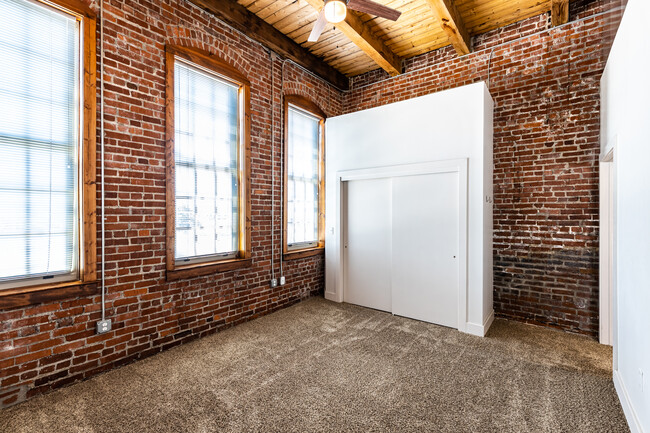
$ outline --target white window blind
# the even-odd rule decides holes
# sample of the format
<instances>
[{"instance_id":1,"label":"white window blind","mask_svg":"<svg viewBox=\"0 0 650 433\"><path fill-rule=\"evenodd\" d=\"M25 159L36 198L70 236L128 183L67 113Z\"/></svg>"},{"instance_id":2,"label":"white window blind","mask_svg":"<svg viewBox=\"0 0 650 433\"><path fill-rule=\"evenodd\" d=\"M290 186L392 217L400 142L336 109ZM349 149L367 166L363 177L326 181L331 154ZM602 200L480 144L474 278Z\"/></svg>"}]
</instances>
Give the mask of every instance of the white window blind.
<instances>
[{"instance_id":1,"label":"white window blind","mask_svg":"<svg viewBox=\"0 0 650 433\"><path fill-rule=\"evenodd\" d=\"M0 8L0 285L18 285L34 284L34 280L61 280L78 278L79 244L78 190L80 111L80 24L75 17L45 5L23 0L1 0Z\"/></svg>"},{"instance_id":2,"label":"white window blind","mask_svg":"<svg viewBox=\"0 0 650 433\"><path fill-rule=\"evenodd\" d=\"M319 154L320 120L316 117L289 105L288 120L287 191L287 246L310 245L318 242L319 171Z\"/></svg>"},{"instance_id":3,"label":"white window blind","mask_svg":"<svg viewBox=\"0 0 650 433\"><path fill-rule=\"evenodd\" d=\"M239 249L239 183L238 130L239 86L233 84L176 59L174 71L175 127L175 255L177 262L201 261L216 256L235 256Z\"/></svg>"}]
</instances>

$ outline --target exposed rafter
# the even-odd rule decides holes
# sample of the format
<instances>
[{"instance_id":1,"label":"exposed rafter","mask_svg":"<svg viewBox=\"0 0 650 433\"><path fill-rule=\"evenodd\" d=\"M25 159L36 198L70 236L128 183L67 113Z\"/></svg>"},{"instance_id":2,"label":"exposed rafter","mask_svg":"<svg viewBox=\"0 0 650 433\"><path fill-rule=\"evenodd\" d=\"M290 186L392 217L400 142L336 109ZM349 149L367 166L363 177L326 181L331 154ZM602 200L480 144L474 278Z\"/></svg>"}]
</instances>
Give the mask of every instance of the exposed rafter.
<instances>
[{"instance_id":1,"label":"exposed rafter","mask_svg":"<svg viewBox=\"0 0 650 433\"><path fill-rule=\"evenodd\" d=\"M341 22L336 24L336 28L341 30L341 32L363 51L378 65L392 76L398 75L402 73L402 59L398 56L370 31L369 26L362 21L358 13L348 9L346 19ZM323 0L305 0L319 12L324 5Z\"/></svg>"},{"instance_id":2,"label":"exposed rafter","mask_svg":"<svg viewBox=\"0 0 650 433\"><path fill-rule=\"evenodd\" d=\"M345 76L305 49L240 4L233 0L188 0L192 3L213 14L218 18L250 38L268 47L277 53L293 61L318 75L341 89L348 89L349 81Z\"/></svg>"},{"instance_id":3,"label":"exposed rafter","mask_svg":"<svg viewBox=\"0 0 650 433\"><path fill-rule=\"evenodd\" d=\"M559 26L567 23L569 19L569 0L552 0L551 11L551 23L553 27Z\"/></svg>"},{"instance_id":4,"label":"exposed rafter","mask_svg":"<svg viewBox=\"0 0 650 433\"><path fill-rule=\"evenodd\" d=\"M450 42L457 52L460 57L471 52L471 38L462 18L457 9L454 0L426 0L443 30L446 34Z\"/></svg>"}]
</instances>

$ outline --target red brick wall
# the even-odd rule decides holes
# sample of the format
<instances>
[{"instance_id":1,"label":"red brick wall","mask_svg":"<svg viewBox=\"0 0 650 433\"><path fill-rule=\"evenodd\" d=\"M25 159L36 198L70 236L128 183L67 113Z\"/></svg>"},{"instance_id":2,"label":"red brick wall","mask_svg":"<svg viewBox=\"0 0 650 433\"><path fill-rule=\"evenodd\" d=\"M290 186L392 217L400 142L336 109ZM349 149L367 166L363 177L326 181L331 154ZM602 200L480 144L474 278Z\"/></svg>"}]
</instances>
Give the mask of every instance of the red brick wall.
<instances>
[{"instance_id":1,"label":"red brick wall","mask_svg":"<svg viewBox=\"0 0 650 433\"><path fill-rule=\"evenodd\" d=\"M267 51L185 1L105 0L106 194L106 255L107 317L113 320L113 330L107 334L95 336L95 322L100 319L100 296L94 296L36 305L31 307L0 311L0 407L10 405L40 393L84 378L270 312L322 291L324 280L324 259L317 257L285 262L286 286L270 289L271 255L275 254L276 278L281 250L279 242L273 249L271 242L272 162L275 166L275 198L279 206L281 175L281 87L283 69L286 94L300 94L313 100L329 115L340 114L343 94L289 62L274 59L275 111L271 105L271 61ZM165 228L164 113L165 43L198 48L216 53L246 75L251 83L252 153L252 268L169 283L165 282ZM271 114L275 112L275 160L271 156ZM275 237L279 241L281 220L278 206L275 216Z\"/></svg>"},{"instance_id":2,"label":"red brick wall","mask_svg":"<svg viewBox=\"0 0 650 433\"><path fill-rule=\"evenodd\" d=\"M599 82L611 42L611 37L620 19L620 1L572 1L571 24L552 29L547 13L474 38L474 52L459 59L450 46L406 61L406 74L390 78L382 71L375 71L351 79L353 89L346 95L344 112L352 112L489 79L489 87L495 103L494 115L494 307L498 316L557 327L574 332L596 335L598 331L598 168L599 146ZM450 128L462 127L463 118Z\"/></svg>"}]
</instances>

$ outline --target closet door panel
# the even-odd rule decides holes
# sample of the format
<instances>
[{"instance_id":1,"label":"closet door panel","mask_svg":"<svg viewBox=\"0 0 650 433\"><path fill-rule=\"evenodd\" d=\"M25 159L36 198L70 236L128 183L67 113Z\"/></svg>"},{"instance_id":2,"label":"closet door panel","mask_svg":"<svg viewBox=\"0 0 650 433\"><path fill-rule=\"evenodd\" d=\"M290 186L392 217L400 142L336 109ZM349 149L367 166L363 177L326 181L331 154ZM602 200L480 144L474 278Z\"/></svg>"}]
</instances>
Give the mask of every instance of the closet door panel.
<instances>
[{"instance_id":1,"label":"closet door panel","mask_svg":"<svg viewBox=\"0 0 650 433\"><path fill-rule=\"evenodd\" d=\"M390 285L391 255L391 179L369 179L367 180L356 180L347 182L344 216L344 302L390 312L391 308L391 289Z\"/></svg>"},{"instance_id":2,"label":"closet door panel","mask_svg":"<svg viewBox=\"0 0 650 433\"><path fill-rule=\"evenodd\" d=\"M398 315L456 328L458 324L459 270L459 180L457 171L393 178L392 201L392 255L391 266L392 312Z\"/></svg>"}]
</instances>

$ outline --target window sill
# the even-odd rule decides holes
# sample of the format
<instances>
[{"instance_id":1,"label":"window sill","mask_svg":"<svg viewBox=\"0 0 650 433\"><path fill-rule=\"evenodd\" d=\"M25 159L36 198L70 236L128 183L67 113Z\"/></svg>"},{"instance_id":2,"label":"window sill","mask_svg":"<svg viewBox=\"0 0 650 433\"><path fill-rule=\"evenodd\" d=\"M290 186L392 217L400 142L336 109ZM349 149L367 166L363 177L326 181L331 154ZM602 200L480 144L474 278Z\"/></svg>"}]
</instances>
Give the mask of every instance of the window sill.
<instances>
[{"instance_id":1,"label":"window sill","mask_svg":"<svg viewBox=\"0 0 650 433\"><path fill-rule=\"evenodd\" d=\"M313 247L315 248L310 248L292 251L285 252L283 255L283 260L287 261L289 260L293 260L322 255L324 255L324 247Z\"/></svg>"},{"instance_id":2,"label":"window sill","mask_svg":"<svg viewBox=\"0 0 650 433\"><path fill-rule=\"evenodd\" d=\"M249 259L234 259L215 262L203 263L178 267L173 270L167 270L166 277L167 281L174 281L182 279L208 275L215 273L247 268L252 266L252 259L248 258Z\"/></svg>"},{"instance_id":3,"label":"window sill","mask_svg":"<svg viewBox=\"0 0 650 433\"><path fill-rule=\"evenodd\" d=\"M24 287L4 290L0 291L0 310L27 306L35 304L55 301L82 296L96 295L99 291L99 285L95 282L84 283L80 281L67 282L47 285Z\"/></svg>"}]
</instances>

